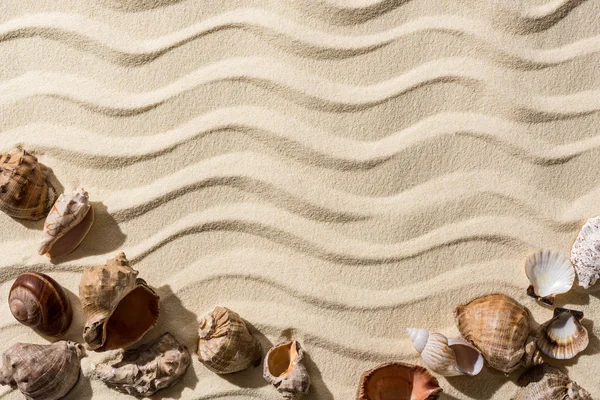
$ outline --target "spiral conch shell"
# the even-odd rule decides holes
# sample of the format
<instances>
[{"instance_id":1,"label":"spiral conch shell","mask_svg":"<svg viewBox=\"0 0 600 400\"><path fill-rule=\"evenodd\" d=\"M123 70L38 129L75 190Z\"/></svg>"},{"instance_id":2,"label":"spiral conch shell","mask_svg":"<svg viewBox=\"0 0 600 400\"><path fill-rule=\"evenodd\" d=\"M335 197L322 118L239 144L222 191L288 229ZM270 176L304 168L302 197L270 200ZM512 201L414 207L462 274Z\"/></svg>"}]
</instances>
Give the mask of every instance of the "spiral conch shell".
<instances>
[{"instance_id":1,"label":"spiral conch shell","mask_svg":"<svg viewBox=\"0 0 600 400\"><path fill-rule=\"evenodd\" d=\"M148 397L160 390L173 385L184 375L191 361L190 355L186 347L180 344L171 334L167 332L153 342L135 349L128 350L121 354L118 360L110 364L104 363L92 366L92 376L102 381L108 386L128 395Z\"/></svg>"},{"instance_id":2,"label":"spiral conch shell","mask_svg":"<svg viewBox=\"0 0 600 400\"><path fill-rule=\"evenodd\" d=\"M217 306L201 319L199 330L198 357L201 362L212 371L221 374L234 373L245 369L252 365L259 365L262 353L262 348L258 340L251 335L243 319L236 313L224 307Z\"/></svg>"},{"instance_id":3,"label":"spiral conch shell","mask_svg":"<svg viewBox=\"0 0 600 400\"><path fill-rule=\"evenodd\" d=\"M518 380L519 388L516 395L512 400L592 400L590 393L586 390L580 387L577 383L570 380L568 376L559 370L546 364L542 364L534 367L526 371Z\"/></svg>"},{"instance_id":4,"label":"spiral conch shell","mask_svg":"<svg viewBox=\"0 0 600 400\"><path fill-rule=\"evenodd\" d=\"M589 343L588 331L580 322L583 318L583 312L561 308L554 309L554 317L540 327L537 343L538 348L547 356L557 359L570 359L574 357L579 353L586 349Z\"/></svg>"},{"instance_id":5,"label":"spiral conch shell","mask_svg":"<svg viewBox=\"0 0 600 400\"><path fill-rule=\"evenodd\" d=\"M522 365L526 367L542 363L541 356L535 342L535 336L531 335L530 318L528 310L511 298L501 294L493 294L478 298L463 306L455 307L455 316L459 331L463 337L474 344L476 348L480 350L489 366L507 374L515 370Z\"/></svg>"},{"instance_id":6,"label":"spiral conch shell","mask_svg":"<svg viewBox=\"0 0 600 400\"><path fill-rule=\"evenodd\" d=\"M18 388L28 400L56 400L64 397L77 383L80 373L80 358L84 356L83 350L78 343L67 341L59 341L49 345L42 345L18 343L9 348L2 356L0 368L0 385L9 385L14 388Z\"/></svg>"},{"instance_id":7,"label":"spiral conch shell","mask_svg":"<svg viewBox=\"0 0 600 400\"><path fill-rule=\"evenodd\" d=\"M12 217L17 219L36 220L44 218L56 198L56 189L48 182L46 173L33 155L22 149L15 149L8 153L0 154L0 210Z\"/></svg>"},{"instance_id":8,"label":"spiral conch shell","mask_svg":"<svg viewBox=\"0 0 600 400\"><path fill-rule=\"evenodd\" d=\"M556 295L568 292L572 287L575 277L575 270L567 256L560 252L546 249L542 249L530 255L525 262L525 272L531 284L527 290L528 295L535 298L548 305L552 305Z\"/></svg>"},{"instance_id":9,"label":"spiral conch shell","mask_svg":"<svg viewBox=\"0 0 600 400\"><path fill-rule=\"evenodd\" d=\"M442 391L436 378L430 374L428 370L420 366L398 362L392 362L380 365L364 373L361 377L357 396L357 400L432 400L437 399Z\"/></svg>"},{"instance_id":10,"label":"spiral conch shell","mask_svg":"<svg viewBox=\"0 0 600 400\"><path fill-rule=\"evenodd\" d=\"M83 240L91 228L94 221L94 212L92 207L89 203L89 195L83 188L79 188L70 195L61 194L55 203L47 217L45 222L43 235L39 252L40 256L45 254L52 258L68 254L74 250Z\"/></svg>"},{"instance_id":11,"label":"spiral conch shell","mask_svg":"<svg viewBox=\"0 0 600 400\"><path fill-rule=\"evenodd\" d=\"M571 252L571 260L575 268L578 278L579 284L586 289L594 285L600 277L600 215L587 221L580 231L573 245Z\"/></svg>"},{"instance_id":12,"label":"spiral conch shell","mask_svg":"<svg viewBox=\"0 0 600 400\"><path fill-rule=\"evenodd\" d=\"M424 329L408 328L407 332L416 350L420 353L425 365L434 372L443 376L472 375L477 375L483 367L484 361L482 354L475 347L465 340L461 338L449 338L439 333L435 333Z\"/></svg>"},{"instance_id":13,"label":"spiral conch shell","mask_svg":"<svg viewBox=\"0 0 600 400\"><path fill-rule=\"evenodd\" d=\"M279 344L271 348L265 357L264 363L263 374L264 379L275 386L284 399L289 400L295 400L308 393L310 385L310 377L304 363L304 352L300 345L296 340L291 341Z\"/></svg>"},{"instance_id":14,"label":"spiral conch shell","mask_svg":"<svg viewBox=\"0 0 600 400\"><path fill-rule=\"evenodd\" d=\"M83 335L86 342L91 349L97 351L104 351L124 347L136 342L158 322L159 308L159 297L146 283L143 279L137 278L138 272L129 266L129 262L124 253L120 253L113 259L107 260L106 265L84 269L79 288L79 294L86 319Z\"/></svg>"}]
</instances>

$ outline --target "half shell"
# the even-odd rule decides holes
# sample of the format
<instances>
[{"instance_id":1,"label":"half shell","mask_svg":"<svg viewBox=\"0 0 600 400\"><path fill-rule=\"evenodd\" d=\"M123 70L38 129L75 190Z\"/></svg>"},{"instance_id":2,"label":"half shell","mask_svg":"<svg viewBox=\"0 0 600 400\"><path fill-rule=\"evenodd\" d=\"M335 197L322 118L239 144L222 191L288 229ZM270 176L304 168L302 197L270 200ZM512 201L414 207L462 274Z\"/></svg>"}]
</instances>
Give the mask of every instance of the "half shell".
<instances>
[{"instance_id":1,"label":"half shell","mask_svg":"<svg viewBox=\"0 0 600 400\"><path fill-rule=\"evenodd\" d=\"M408 328L407 332L416 350L420 353L425 365L434 372L444 376L471 375L477 375L483 367L484 361L482 354L475 347L465 340L461 338L449 338L439 333L435 333L424 329Z\"/></svg>"},{"instance_id":2,"label":"half shell","mask_svg":"<svg viewBox=\"0 0 600 400\"><path fill-rule=\"evenodd\" d=\"M143 279L137 278L138 272L129 266L129 262L123 252L113 259L107 260L106 265L84 269L79 288L79 294L86 319L83 335L86 342L92 350L102 351L125 347L138 341L158 322L159 308L159 297L146 283Z\"/></svg>"},{"instance_id":3,"label":"half shell","mask_svg":"<svg viewBox=\"0 0 600 400\"><path fill-rule=\"evenodd\" d=\"M380 365L364 373L361 377L357 396L357 400L432 400L437 399L442 391L436 378L429 373L425 368L415 365L397 362L392 362Z\"/></svg>"},{"instance_id":4,"label":"half shell","mask_svg":"<svg viewBox=\"0 0 600 400\"><path fill-rule=\"evenodd\" d=\"M294 340L277 345L271 348L265 357L263 371L263 376L266 381L274 385L285 400L290 400L298 399L304 394L308 393L310 385L310 377L304 365L304 352L299 343Z\"/></svg>"},{"instance_id":5,"label":"half shell","mask_svg":"<svg viewBox=\"0 0 600 400\"><path fill-rule=\"evenodd\" d=\"M46 173L33 155L22 149L15 149L8 153L0 154L0 210L14 218L32 220L38 220L44 218L56 198L56 189L48 182Z\"/></svg>"},{"instance_id":6,"label":"half shell","mask_svg":"<svg viewBox=\"0 0 600 400\"><path fill-rule=\"evenodd\" d=\"M571 252L571 260L575 268L578 278L579 284L586 289L594 285L600 277L600 215L587 221L580 231L573 245Z\"/></svg>"},{"instance_id":7,"label":"half shell","mask_svg":"<svg viewBox=\"0 0 600 400\"><path fill-rule=\"evenodd\" d=\"M567 256L560 252L546 249L542 249L530 255L525 262L525 271L530 283L527 294L549 305L553 304L556 295L568 292L572 287L575 277L575 270Z\"/></svg>"},{"instance_id":8,"label":"half shell","mask_svg":"<svg viewBox=\"0 0 600 400\"><path fill-rule=\"evenodd\" d=\"M586 349L589 343L589 338L587 329L580 323L583 318L583 312L561 308L554 309L554 317L549 321L543 324L540 328L537 343L538 348L545 354L550 357L557 359L570 359L574 357L579 353Z\"/></svg>"},{"instance_id":9,"label":"half shell","mask_svg":"<svg viewBox=\"0 0 600 400\"><path fill-rule=\"evenodd\" d=\"M546 364L543 364L532 368L528 370L519 378L518 383L520 387L517 391L517 393L513 400L592 400L591 394L577 384L577 383L570 380L568 376L559 370Z\"/></svg>"},{"instance_id":10,"label":"half shell","mask_svg":"<svg viewBox=\"0 0 600 400\"><path fill-rule=\"evenodd\" d=\"M184 375L190 363L190 355L186 347L181 345L170 333L166 333L152 343L122 353L118 360L110 364L103 363L93 366L92 376L104 382L108 386L128 395L148 397L160 390L171 386Z\"/></svg>"},{"instance_id":11,"label":"half shell","mask_svg":"<svg viewBox=\"0 0 600 400\"><path fill-rule=\"evenodd\" d=\"M542 363L541 356L535 344L535 339L531 335L530 318L528 310L511 298L501 294L493 294L478 298L463 306L457 306L454 312L459 331L464 338L471 342L480 350L489 366L508 374L522 365L526 367Z\"/></svg>"},{"instance_id":12,"label":"half shell","mask_svg":"<svg viewBox=\"0 0 600 400\"><path fill-rule=\"evenodd\" d=\"M258 340L251 335L243 319L236 313L224 307L217 306L201 319L199 329L198 358L206 367L219 374L234 373L245 369L252 365L259 365L262 354L262 348Z\"/></svg>"},{"instance_id":13,"label":"half shell","mask_svg":"<svg viewBox=\"0 0 600 400\"><path fill-rule=\"evenodd\" d=\"M59 341L49 345L42 345L18 343L9 348L2 356L2 363L0 367L0 385L9 385L20 390L27 399L34 400L56 400L65 396L76 384L79 378L80 370L80 358L84 356L83 350L78 343L67 341Z\"/></svg>"},{"instance_id":14,"label":"half shell","mask_svg":"<svg viewBox=\"0 0 600 400\"><path fill-rule=\"evenodd\" d=\"M94 213L89 201L89 195L83 188L79 188L70 195L61 194L55 203L47 217L44 226L44 230L41 245L39 249L39 255L45 254L52 258L68 254L74 250L83 240L89 231L94 221Z\"/></svg>"}]
</instances>

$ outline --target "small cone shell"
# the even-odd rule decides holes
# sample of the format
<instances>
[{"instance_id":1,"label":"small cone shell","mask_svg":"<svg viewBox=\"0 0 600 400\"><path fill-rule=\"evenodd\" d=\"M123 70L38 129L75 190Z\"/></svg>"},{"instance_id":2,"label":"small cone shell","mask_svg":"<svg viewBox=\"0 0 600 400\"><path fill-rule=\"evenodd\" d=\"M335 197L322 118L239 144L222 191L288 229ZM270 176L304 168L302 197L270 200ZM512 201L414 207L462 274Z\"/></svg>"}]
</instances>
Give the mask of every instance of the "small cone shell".
<instances>
[{"instance_id":1,"label":"small cone shell","mask_svg":"<svg viewBox=\"0 0 600 400\"><path fill-rule=\"evenodd\" d=\"M397 362L382 364L364 373L360 379L357 400L432 400L437 399L442 391L436 378L429 373L425 368L415 365Z\"/></svg>"},{"instance_id":2,"label":"small cone shell","mask_svg":"<svg viewBox=\"0 0 600 400\"><path fill-rule=\"evenodd\" d=\"M570 380L568 376L557 369L546 364L542 364L529 369L519 378L518 383L520 387L517 391L517 393L513 400L592 400L591 394L577 384L577 383Z\"/></svg>"},{"instance_id":3,"label":"small cone shell","mask_svg":"<svg viewBox=\"0 0 600 400\"><path fill-rule=\"evenodd\" d=\"M577 311L560 308L554 309L554 317L540 327L537 343L538 348L547 356L557 359L571 359L587 348L589 341L588 331L580 322L583 317L583 313Z\"/></svg>"},{"instance_id":4,"label":"small cone shell","mask_svg":"<svg viewBox=\"0 0 600 400\"><path fill-rule=\"evenodd\" d=\"M2 363L0 367L0 385L8 385L18 388L28 400L57 400L64 397L77 383L80 373L80 359L84 354L79 344L67 341L59 341L49 345L42 345L18 343L9 348L2 356Z\"/></svg>"},{"instance_id":5,"label":"small cone shell","mask_svg":"<svg viewBox=\"0 0 600 400\"><path fill-rule=\"evenodd\" d=\"M580 231L573 245L571 252L571 260L575 268L578 278L579 283L583 288L587 289L594 285L600 277L600 215L587 221Z\"/></svg>"},{"instance_id":6,"label":"small cone shell","mask_svg":"<svg viewBox=\"0 0 600 400\"><path fill-rule=\"evenodd\" d=\"M480 350L489 366L508 374L522 365L527 367L542 362L539 352L536 348L535 343L530 336L531 331L529 311L511 298L500 294L494 294L475 299L466 305L455 307L455 318L461 335Z\"/></svg>"},{"instance_id":7,"label":"small cone shell","mask_svg":"<svg viewBox=\"0 0 600 400\"><path fill-rule=\"evenodd\" d=\"M236 313L224 307L218 306L201 319L199 330L198 358L206 367L219 374L226 374L241 371L253 365L259 365L262 354L261 345L255 337L251 335L243 319Z\"/></svg>"},{"instance_id":8,"label":"small cone shell","mask_svg":"<svg viewBox=\"0 0 600 400\"><path fill-rule=\"evenodd\" d=\"M297 341L293 340L275 346L270 349L265 357L263 369L263 376L266 381L274 385L285 400L295 400L308 393L311 381L307 370L304 364L304 352Z\"/></svg>"},{"instance_id":9,"label":"small cone shell","mask_svg":"<svg viewBox=\"0 0 600 400\"><path fill-rule=\"evenodd\" d=\"M84 271L79 287L79 294L86 319L83 336L85 341L92 350L103 351L120 348L133 344L143 337L158 322L159 308L159 297L146 283L143 279L137 278L138 272L130 267L124 252L107 261L106 265L97 267L88 268Z\"/></svg>"},{"instance_id":10,"label":"small cone shell","mask_svg":"<svg viewBox=\"0 0 600 400\"><path fill-rule=\"evenodd\" d=\"M8 153L0 154L0 210L12 217L17 219L36 220L44 218L56 198L56 190L48 181L45 173L35 157L23 149L15 149Z\"/></svg>"}]
</instances>

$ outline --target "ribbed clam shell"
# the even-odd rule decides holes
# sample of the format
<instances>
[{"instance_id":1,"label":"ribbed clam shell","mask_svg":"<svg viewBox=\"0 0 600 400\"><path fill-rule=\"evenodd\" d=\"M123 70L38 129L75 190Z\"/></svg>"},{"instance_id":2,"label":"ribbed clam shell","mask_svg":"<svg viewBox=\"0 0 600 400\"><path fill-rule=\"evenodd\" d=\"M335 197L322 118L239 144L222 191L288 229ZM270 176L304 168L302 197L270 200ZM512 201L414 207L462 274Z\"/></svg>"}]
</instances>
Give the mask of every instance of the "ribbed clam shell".
<instances>
[{"instance_id":1,"label":"ribbed clam shell","mask_svg":"<svg viewBox=\"0 0 600 400\"><path fill-rule=\"evenodd\" d=\"M556 308L552 319L541 326L539 331L537 343L538 348L547 356L557 359L570 359L574 357L579 353L586 349L589 343L588 331L580 322L583 317L583 313L577 311L560 308Z\"/></svg>"},{"instance_id":2,"label":"ribbed clam shell","mask_svg":"<svg viewBox=\"0 0 600 400\"><path fill-rule=\"evenodd\" d=\"M430 374L428 370L420 366L399 362L383 363L361 375L357 396L357 400L433 400L438 399L442 391L436 378Z\"/></svg>"},{"instance_id":3,"label":"ribbed clam shell","mask_svg":"<svg viewBox=\"0 0 600 400\"><path fill-rule=\"evenodd\" d=\"M263 368L263 376L266 381L274 385L285 400L295 400L308 393L311 381L307 370L304 364L304 352L300 345L297 341L293 340L288 342L282 343L275 346L270 349L265 357Z\"/></svg>"},{"instance_id":4,"label":"ribbed clam shell","mask_svg":"<svg viewBox=\"0 0 600 400\"><path fill-rule=\"evenodd\" d=\"M223 374L238 372L251 366L259 364L262 354L262 348L259 342L249 331L243 319L236 313L224 307L217 306L201 319L199 331L198 355L199 359L203 364L216 373Z\"/></svg>"},{"instance_id":5,"label":"ribbed clam shell","mask_svg":"<svg viewBox=\"0 0 600 400\"><path fill-rule=\"evenodd\" d=\"M592 400L591 394L577 384L577 383L570 380L568 376L557 369L546 364L542 364L529 369L519 378L518 383L520 387L517 391L517 393L513 400Z\"/></svg>"},{"instance_id":6,"label":"ribbed clam shell","mask_svg":"<svg viewBox=\"0 0 600 400\"><path fill-rule=\"evenodd\" d=\"M573 245L571 252L571 260L575 268L578 278L579 284L586 289L594 285L600 277L600 215L587 221L581 229Z\"/></svg>"},{"instance_id":7,"label":"ribbed clam shell","mask_svg":"<svg viewBox=\"0 0 600 400\"><path fill-rule=\"evenodd\" d=\"M79 379L80 369L80 358L84 355L80 345L74 342L64 341L59 341L49 345L42 345L18 343L9 348L2 356L2 363L0 367L0 385L10 385L18 388L29 400L56 400L64 397L75 385Z\"/></svg>"},{"instance_id":8,"label":"ribbed clam shell","mask_svg":"<svg viewBox=\"0 0 600 400\"><path fill-rule=\"evenodd\" d=\"M554 250L542 249L530 255L525 262L525 271L531 285L531 289L527 292L533 296L548 304L553 304L554 296L560 294L568 292L572 287L575 277L575 270L567 256L560 252Z\"/></svg>"}]
</instances>

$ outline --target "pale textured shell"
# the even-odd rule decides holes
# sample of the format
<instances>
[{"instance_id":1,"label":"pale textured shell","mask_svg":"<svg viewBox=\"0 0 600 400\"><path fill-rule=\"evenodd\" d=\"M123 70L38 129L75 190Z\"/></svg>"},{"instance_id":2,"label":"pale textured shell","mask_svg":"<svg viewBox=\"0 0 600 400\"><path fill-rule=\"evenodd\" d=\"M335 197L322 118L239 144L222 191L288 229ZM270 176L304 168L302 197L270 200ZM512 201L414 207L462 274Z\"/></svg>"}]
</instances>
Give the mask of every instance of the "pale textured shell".
<instances>
[{"instance_id":1,"label":"pale textured shell","mask_svg":"<svg viewBox=\"0 0 600 400\"><path fill-rule=\"evenodd\" d=\"M93 366L92 376L104 382L108 386L128 395L148 397L160 390L171 386L181 379L190 364L190 355L186 347L180 344L170 333L166 333L150 344L124 352L118 359L109 364L103 363Z\"/></svg>"},{"instance_id":2,"label":"pale textured shell","mask_svg":"<svg viewBox=\"0 0 600 400\"><path fill-rule=\"evenodd\" d=\"M89 199L89 195L83 188L79 188L70 195L61 194L53 206L45 221L43 235L39 251L40 256L46 254L56 242L84 220L90 209ZM84 238L82 236L77 244ZM83 235L87 234L86 230Z\"/></svg>"},{"instance_id":3,"label":"pale textured shell","mask_svg":"<svg viewBox=\"0 0 600 400\"><path fill-rule=\"evenodd\" d=\"M47 179L46 173L33 155L22 149L15 149L8 153L0 154L0 210L14 218L32 220L38 220L44 218L56 198L56 191Z\"/></svg>"},{"instance_id":4,"label":"pale textured shell","mask_svg":"<svg viewBox=\"0 0 600 400\"><path fill-rule=\"evenodd\" d=\"M600 277L600 215L587 221L580 231L573 245L571 252L571 260L575 268L578 278L579 284L586 289L594 285Z\"/></svg>"},{"instance_id":5,"label":"pale textured shell","mask_svg":"<svg viewBox=\"0 0 600 400\"><path fill-rule=\"evenodd\" d=\"M568 376L557 369L545 364L530 368L518 379L519 388L513 400L592 400L591 394L577 384L577 383L570 380Z\"/></svg>"},{"instance_id":6,"label":"pale textured shell","mask_svg":"<svg viewBox=\"0 0 600 400\"><path fill-rule=\"evenodd\" d=\"M567 256L560 252L546 249L542 249L530 255L525 262L525 271L535 294L541 298L544 298L568 292L572 287L575 277L575 270ZM552 305L552 299L548 302Z\"/></svg>"},{"instance_id":7,"label":"pale textured shell","mask_svg":"<svg viewBox=\"0 0 600 400\"><path fill-rule=\"evenodd\" d=\"M237 372L259 363L262 355L262 348L259 342L249 331L243 319L236 313L224 307L217 306L201 319L199 330L198 356L200 361L207 367L216 373L224 374Z\"/></svg>"},{"instance_id":8,"label":"pale textured shell","mask_svg":"<svg viewBox=\"0 0 600 400\"><path fill-rule=\"evenodd\" d=\"M422 400L431 400L438 399L442 391L436 378L430 374L428 370L420 366L397 362L392 362L379 365L372 369L363 373L360 379L357 396L357 400L378 400L399 399Z\"/></svg>"},{"instance_id":9,"label":"pale textured shell","mask_svg":"<svg viewBox=\"0 0 600 400\"><path fill-rule=\"evenodd\" d=\"M587 329L581 324L580 320L583 316L581 313L570 310L557 308L553 318L541 326L538 334L537 345L540 350L547 356L557 359L570 359L574 357L579 353L586 349L589 343L589 338Z\"/></svg>"},{"instance_id":10,"label":"pale textured shell","mask_svg":"<svg viewBox=\"0 0 600 400\"><path fill-rule=\"evenodd\" d=\"M81 346L74 342L64 341L59 341L49 345L41 345L17 343L7 350L2 356L2 363L0 367L0 385L10 385L19 389L28 400L56 400L65 396L75 385L79 379L80 369L80 358L84 355Z\"/></svg>"},{"instance_id":11,"label":"pale textured shell","mask_svg":"<svg viewBox=\"0 0 600 400\"><path fill-rule=\"evenodd\" d=\"M308 393L310 386L310 377L304 363L304 351L298 342L294 340L276 345L270 349L265 357L263 368L263 376L265 380L275 386L284 399L289 400L295 400ZM277 356L277 358L285 354L287 358L284 357L286 370L278 371L272 371L272 364Z\"/></svg>"},{"instance_id":12,"label":"pale textured shell","mask_svg":"<svg viewBox=\"0 0 600 400\"><path fill-rule=\"evenodd\" d=\"M458 328L462 336L473 344L480 350L489 366L505 373L510 373L522 365L526 366L542 362L535 347L535 342L531 340L530 335L531 331L528 310L509 297L501 294L494 294L475 299L466 305L456 307L455 316Z\"/></svg>"}]
</instances>

